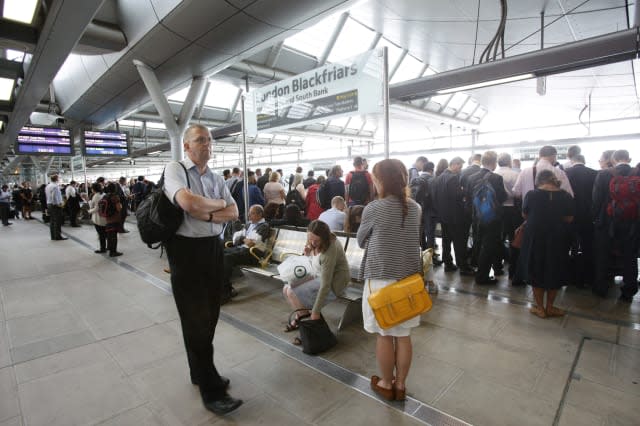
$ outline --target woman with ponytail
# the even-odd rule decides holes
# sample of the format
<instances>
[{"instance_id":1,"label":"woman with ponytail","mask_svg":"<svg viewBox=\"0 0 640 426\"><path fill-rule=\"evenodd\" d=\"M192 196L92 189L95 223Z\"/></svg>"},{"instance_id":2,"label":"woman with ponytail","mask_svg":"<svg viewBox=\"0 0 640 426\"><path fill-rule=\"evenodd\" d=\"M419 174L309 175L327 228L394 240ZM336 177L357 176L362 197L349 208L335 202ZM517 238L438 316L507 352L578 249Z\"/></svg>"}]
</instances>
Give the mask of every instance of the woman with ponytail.
<instances>
[{"instance_id":1,"label":"woman with ponytail","mask_svg":"<svg viewBox=\"0 0 640 426\"><path fill-rule=\"evenodd\" d=\"M420 317L416 317L392 328L384 329L379 327L367 299L370 293L415 273L421 272L420 231L421 207L408 196L408 173L403 163L396 159L387 159L377 163L373 169L373 181L379 198L368 204L364 209L360 226L357 233L358 246L366 248L361 270L361 276L364 280L363 311L364 328L368 333L377 333L376 356L381 376L371 376L371 388L382 397L389 400L405 400L405 385L412 359L412 345L410 335L410 329L419 325Z\"/></svg>"}]
</instances>

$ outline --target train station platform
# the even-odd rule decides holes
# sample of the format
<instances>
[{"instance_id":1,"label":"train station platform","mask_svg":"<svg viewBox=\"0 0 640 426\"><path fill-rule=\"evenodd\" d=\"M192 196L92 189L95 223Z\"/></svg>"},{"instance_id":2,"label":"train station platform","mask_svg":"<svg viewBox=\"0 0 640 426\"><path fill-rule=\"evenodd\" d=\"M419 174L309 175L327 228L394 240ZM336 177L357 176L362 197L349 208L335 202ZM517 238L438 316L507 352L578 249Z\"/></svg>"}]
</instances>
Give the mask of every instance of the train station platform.
<instances>
[{"instance_id":1,"label":"train station platform","mask_svg":"<svg viewBox=\"0 0 640 426\"><path fill-rule=\"evenodd\" d=\"M223 307L215 339L215 360L220 372L231 379L230 394L244 400L244 406L222 418L203 408L197 387L191 384L176 310L170 291L165 259L142 243L133 224L128 224L131 233L119 235L119 259L93 253L98 241L93 226L63 227L67 241L50 241L48 227L38 221L13 220L13 226L0 228L0 426L33 425L204 425L208 424L321 425L637 425L640 402L640 299L628 304L617 301L617 288L604 300L594 298L589 291L568 287L559 293L557 305L569 312L564 318L540 319L530 314L531 288L512 288L503 276L497 286L477 286L468 278L436 268L436 281L440 288L431 311L423 316L422 325L413 331L414 357L407 387L409 397L405 403L380 401L369 389L369 377L377 372L374 351L375 338L354 323L338 333L339 345L318 357L307 356L290 343L294 335L283 331L289 311L278 281L247 274L235 281L239 296ZM337 301L325 308L330 325L337 325L340 307Z\"/></svg>"}]
</instances>

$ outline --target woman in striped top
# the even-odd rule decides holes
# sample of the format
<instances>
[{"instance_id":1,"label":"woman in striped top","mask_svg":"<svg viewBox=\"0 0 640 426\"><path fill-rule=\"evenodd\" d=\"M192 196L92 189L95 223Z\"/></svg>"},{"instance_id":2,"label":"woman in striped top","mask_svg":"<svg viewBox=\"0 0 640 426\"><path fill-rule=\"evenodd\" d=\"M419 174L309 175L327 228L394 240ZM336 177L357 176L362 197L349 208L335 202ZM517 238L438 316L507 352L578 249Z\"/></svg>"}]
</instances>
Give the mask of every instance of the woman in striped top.
<instances>
[{"instance_id":1,"label":"woman in striped top","mask_svg":"<svg viewBox=\"0 0 640 426\"><path fill-rule=\"evenodd\" d=\"M364 270L361 272L365 281L362 310L365 330L371 333L377 333L376 354L381 376L371 376L371 388L384 398L390 400L405 400L405 382L410 368L412 357L412 345L410 337L410 329L419 325L420 317L416 317L389 329L380 328L368 302L369 291L375 291L405 277L421 271L420 246L420 227L421 209L418 204L408 197L408 189L407 185L408 173L403 163L396 159L386 159L376 164L373 169L373 179L379 198L365 206L357 236L359 246L366 249L363 261Z\"/></svg>"}]
</instances>

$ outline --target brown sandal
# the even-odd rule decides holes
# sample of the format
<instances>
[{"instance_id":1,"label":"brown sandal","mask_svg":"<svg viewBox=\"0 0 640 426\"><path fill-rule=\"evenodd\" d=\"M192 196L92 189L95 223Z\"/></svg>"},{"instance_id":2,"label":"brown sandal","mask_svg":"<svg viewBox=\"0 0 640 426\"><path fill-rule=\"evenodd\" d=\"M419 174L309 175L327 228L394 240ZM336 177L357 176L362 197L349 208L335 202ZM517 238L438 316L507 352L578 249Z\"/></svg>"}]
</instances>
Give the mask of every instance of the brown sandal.
<instances>
[{"instance_id":1,"label":"brown sandal","mask_svg":"<svg viewBox=\"0 0 640 426\"><path fill-rule=\"evenodd\" d=\"M530 308L529 312L543 319L547 317L545 310L537 306L534 306Z\"/></svg>"},{"instance_id":2,"label":"brown sandal","mask_svg":"<svg viewBox=\"0 0 640 426\"><path fill-rule=\"evenodd\" d=\"M552 307L550 308L549 308L545 311L547 316L550 317L561 317L565 315L566 313L565 311L558 308Z\"/></svg>"},{"instance_id":3,"label":"brown sandal","mask_svg":"<svg viewBox=\"0 0 640 426\"><path fill-rule=\"evenodd\" d=\"M386 400L391 401L395 400L395 394L394 389L387 389L379 386L378 383L381 379L381 378L375 375L371 377L370 385L372 390L381 397Z\"/></svg>"}]
</instances>

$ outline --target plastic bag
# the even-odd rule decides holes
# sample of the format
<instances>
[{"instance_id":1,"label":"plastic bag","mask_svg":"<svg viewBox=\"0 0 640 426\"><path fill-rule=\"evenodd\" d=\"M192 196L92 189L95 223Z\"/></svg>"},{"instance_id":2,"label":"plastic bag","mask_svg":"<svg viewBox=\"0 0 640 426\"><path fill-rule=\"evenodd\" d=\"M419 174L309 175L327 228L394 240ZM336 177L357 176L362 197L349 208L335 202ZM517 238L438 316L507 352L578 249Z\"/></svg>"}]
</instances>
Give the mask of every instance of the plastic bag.
<instances>
[{"instance_id":1,"label":"plastic bag","mask_svg":"<svg viewBox=\"0 0 640 426\"><path fill-rule=\"evenodd\" d=\"M281 279L291 286L294 287L311 280L315 277L313 272L310 258L307 256L288 256L283 262L279 264L277 268Z\"/></svg>"}]
</instances>

